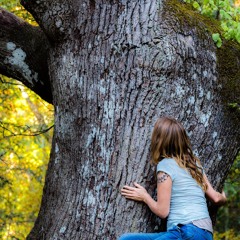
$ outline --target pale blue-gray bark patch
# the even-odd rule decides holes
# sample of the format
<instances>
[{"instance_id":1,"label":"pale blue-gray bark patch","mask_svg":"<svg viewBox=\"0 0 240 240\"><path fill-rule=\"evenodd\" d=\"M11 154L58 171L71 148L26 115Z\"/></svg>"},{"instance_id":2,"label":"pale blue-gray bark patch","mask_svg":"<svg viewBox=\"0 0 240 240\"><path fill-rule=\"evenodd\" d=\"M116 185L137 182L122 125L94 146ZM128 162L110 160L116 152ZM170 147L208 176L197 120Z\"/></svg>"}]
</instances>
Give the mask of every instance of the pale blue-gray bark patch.
<instances>
[{"instance_id":1,"label":"pale blue-gray bark patch","mask_svg":"<svg viewBox=\"0 0 240 240\"><path fill-rule=\"evenodd\" d=\"M15 44L12 42L8 42L6 45L8 52L9 50L12 54L12 55L5 58L4 63L13 65L13 66L17 67L20 72L22 72L23 75L31 85L33 85L33 81L38 81L38 73L30 70L29 65L25 62L26 58L26 54L21 48L17 48Z\"/></svg>"}]
</instances>

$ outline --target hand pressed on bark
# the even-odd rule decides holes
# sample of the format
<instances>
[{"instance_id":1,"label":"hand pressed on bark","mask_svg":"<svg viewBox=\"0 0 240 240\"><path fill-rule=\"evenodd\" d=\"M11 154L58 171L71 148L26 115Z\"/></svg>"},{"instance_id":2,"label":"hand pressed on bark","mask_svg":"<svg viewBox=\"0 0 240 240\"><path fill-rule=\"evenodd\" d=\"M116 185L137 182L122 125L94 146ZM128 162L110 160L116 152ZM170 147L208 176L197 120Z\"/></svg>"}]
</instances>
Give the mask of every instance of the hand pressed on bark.
<instances>
[{"instance_id":1,"label":"hand pressed on bark","mask_svg":"<svg viewBox=\"0 0 240 240\"><path fill-rule=\"evenodd\" d=\"M219 206L223 205L227 202L227 198L224 191L220 192L222 193L216 191L212 186L208 179L206 175L204 175L204 178L206 182L208 187L205 193L207 198L213 203L216 205L220 205Z\"/></svg>"},{"instance_id":2,"label":"hand pressed on bark","mask_svg":"<svg viewBox=\"0 0 240 240\"><path fill-rule=\"evenodd\" d=\"M171 193L172 181L171 179L166 173L162 172L158 172L157 179L158 177L157 192L157 201L154 200L149 194L146 189L139 184L135 182L134 183L134 187L133 187L126 185L121 189L121 193L125 198L136 201L141 201L147 204L151 211L155 214L161 218L165 218L168 216L170 207L170 201Z\"/></svg>"},{"instance_id":3,"label":"hand pressed on bark","mask_svg":"<svg viewBox=\"0 0 240 240\"><path fill-rule=\"evenodd\" d=\"M149 195L146 189L139 184L135 182L133 183L135 187L133 187L126 185L121 189L121 193L125 198L137 201L141 201L145 202L147 195Z\"/></svg>"}]
</instances>

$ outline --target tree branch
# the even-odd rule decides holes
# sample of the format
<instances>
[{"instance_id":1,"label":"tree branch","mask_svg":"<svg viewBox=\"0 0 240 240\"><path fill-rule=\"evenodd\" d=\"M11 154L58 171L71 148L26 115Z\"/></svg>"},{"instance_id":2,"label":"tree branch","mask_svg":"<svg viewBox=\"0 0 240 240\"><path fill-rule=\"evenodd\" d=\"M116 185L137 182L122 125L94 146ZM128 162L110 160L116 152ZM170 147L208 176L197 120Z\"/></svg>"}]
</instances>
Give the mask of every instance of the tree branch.
<instances>
[{"instance_id":1,"label":"tree branch","mask_svg":"<svg viewBox=\"0 0 240 240\"><path fill-rule=\"evenodd\" d=\"M74 8L72 2L69 0L57 0L53 1L39 0L20 0L20 3L30 12L41 28L52 42L55 42L60 40L69 33L70 27L72 24L72 18L74 18L73 9Z\"/></svg>"},{"instance_id":2,"label":"tree branch","mask_svg":"<svg viewBox=\"0 0 240 240\"><path fill-rule=\"evenodd\" d=\"M7 76L18 80L28 87L49 103L52 103L52 96L48 72L47 57L48 55L49 43L45 35L39 27L35 27L25 22L11 13L1 8L0 9L0 26L1 30L0 37L0 73Z\"/></svg>"}]
</instances>

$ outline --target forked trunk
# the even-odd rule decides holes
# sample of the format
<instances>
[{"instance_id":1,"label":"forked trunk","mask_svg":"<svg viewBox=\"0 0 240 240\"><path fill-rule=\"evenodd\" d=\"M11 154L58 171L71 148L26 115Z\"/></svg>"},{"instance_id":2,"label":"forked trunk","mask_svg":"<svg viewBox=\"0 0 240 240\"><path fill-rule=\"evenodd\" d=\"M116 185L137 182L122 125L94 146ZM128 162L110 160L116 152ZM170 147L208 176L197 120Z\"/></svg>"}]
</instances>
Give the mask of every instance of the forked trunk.
<instances>
[{"instance_id":1,"label":"forked trunk","mask_svg":"<svg viewBox=\"0 0 240 240\"><path fill-rule=\"evenodd\" d=\"M221 70L222 66L219 53L212 40L210 31L205 31L208 26L204 19L184 7L177 1L148 0L144 1L74 1L70 2L58 1L22 1L37 20L50 40L51 44L48 63L55 109L55 127L51 157L48 169L40 213L33 229L27 239L115 239L124 232L135 231L152 231L157 230L156 220L144 204L126 200L118 193L122 186L136 181L144 185L152 195L155 189L154 168L150 166L149 148L152 128L157 118L161 116L172 116L181 121L187 130L196 153L200 158L213 185L217 188L221 188L227 173L237 152L239 144L239 113L226 106L234 100L232 96L240 96L226 91L228 79Z\"/></svg>"}]
</instances>

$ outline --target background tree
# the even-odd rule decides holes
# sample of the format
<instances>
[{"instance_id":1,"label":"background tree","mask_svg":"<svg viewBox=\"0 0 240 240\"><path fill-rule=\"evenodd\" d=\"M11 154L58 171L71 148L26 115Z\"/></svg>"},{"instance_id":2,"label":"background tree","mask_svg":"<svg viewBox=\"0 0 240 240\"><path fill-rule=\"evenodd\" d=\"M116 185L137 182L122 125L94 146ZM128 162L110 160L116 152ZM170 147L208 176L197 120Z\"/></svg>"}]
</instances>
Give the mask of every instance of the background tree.
<instances>
[{"instance_id":1,"label":"background tree","mask_svg":"<svg viewBox=\"0 0 240 240\"><path fill-rule=\"evenodd\" d=\"M240 221L238 213L240 208L240 196L239 191L240 179L239 175L240 169L240 155L238 155L232 167L227 179L226 180L224 188L226 193L227 193L228 199L227 205L223 207L218 211L217 224L216 222L215 233L215 237L214 239L237 240L240 238L240 233L239 229L240 225Z\"/></svg>"},{"instance_id":2,"label":"background tree","mask_svg":"<svg viewBox=\"0 0 240 240\"><path fill-rule=\"evenodd\" d=\"M41 194L44 181L44 174L46 169L49 156L49 149L51 141L51 133L46 131L51 123L51 108L45 103L28 90L21 84L3 77L1 78L0 95L1 102L0 107L0 170L0 233L1 239L25 239L26 234L28 233L34 222L37 215L41 199ZM44 117L41 113L45 113Z\"/></svg>"},{"instance_id":3,"label":"background tree","mask_svg":"<svg viewBox=\"0 0 240 240\"><path fill-rule=\"evenodd\" d=\"M55 125L52 151L40 213L28 239L52 239L56 238L75 239L114 239L124 231L151 230L155 227L154 219L144 205L127 202L119 195L118 189L124 184L136 180L141 181L150 189L154 189L153 179L149 179L150 173L148 150L152 126L159 115L171 115L177 117L187 128L197 154L201 159L208 175L214 186L220 190L239 147L239 113L234 103L239 104L239 46L233 43L224 43L220 49L216 48L211 36L219 28L208 20L200 16L178 1L59 1L39 1L22 1L23 5L33 14L41 29L26 24L3 10L1 11L0 24L3 34L0 40L0 71L21 81L49 102L53 101L55 109ZM21 38L15 35L21 32ZM42 51L36 51L40 45Z\"/></svg>"},{"instance_id":4,"label":"background tree","mask_svg":"<svg viewBox=\"0 0 240 240\"><path fill-rule=\"evenodd\" d=\"M21 83L6 77L0 75L0 170L0 239L25 239L33 225L39 210L45 174L49 157L52 131L46 132L53 125L53 110L52 105L48 104L42 100L33 92L28 89ZM27 13L18 1L0 1L3 6L29 22L36 25L29 13Z\"/></svg>"}]
</instances>

